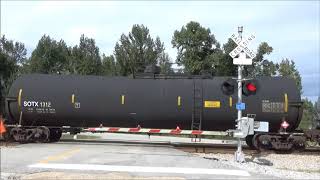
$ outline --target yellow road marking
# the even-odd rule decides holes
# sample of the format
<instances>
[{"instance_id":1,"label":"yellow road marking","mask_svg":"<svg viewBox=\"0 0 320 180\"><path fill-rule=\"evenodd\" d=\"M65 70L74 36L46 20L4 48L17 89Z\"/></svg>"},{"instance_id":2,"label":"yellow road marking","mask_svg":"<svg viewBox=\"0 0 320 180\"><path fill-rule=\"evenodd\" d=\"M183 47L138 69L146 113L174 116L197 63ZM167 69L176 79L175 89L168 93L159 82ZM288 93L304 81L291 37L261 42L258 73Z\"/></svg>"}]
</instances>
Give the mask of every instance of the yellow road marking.
<instances>
[{"instance_id":1,"label":"yellow road marking","mask_svg":"<svg viewBox=\"0 0 320 180\"><path fill-rule=\"evenodd\" d=\"M50 156L43 160L39 161L39 163L47 163L51 161L55 161L67 158L67 157L71 156L81 150L79 149L81 148L77 148L73 149L70 150L66 151L65 151L56 155Z\"/></svg>"}]
</instances>

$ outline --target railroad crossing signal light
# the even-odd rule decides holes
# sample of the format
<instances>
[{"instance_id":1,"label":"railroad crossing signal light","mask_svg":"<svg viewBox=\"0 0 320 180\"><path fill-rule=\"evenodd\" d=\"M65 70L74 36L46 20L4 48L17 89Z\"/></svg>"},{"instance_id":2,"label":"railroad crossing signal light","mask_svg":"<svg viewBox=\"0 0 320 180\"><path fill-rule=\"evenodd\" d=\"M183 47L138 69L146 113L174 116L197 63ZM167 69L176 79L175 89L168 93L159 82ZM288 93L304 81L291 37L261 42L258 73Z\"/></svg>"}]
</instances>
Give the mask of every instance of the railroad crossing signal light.
<instances>
[{"instance_id":1,"label":"railroad crossing signal light","mask_svg":"<svg viewBox=\"0 0 320 180\"><path fill-rule=\"evenodd\" d=\"M258 83L254 81L247 81L243 83L243 85L242 90L244 95L246 96L255 95L257 91L258 87Z\"/></svg>"}]
</instances>

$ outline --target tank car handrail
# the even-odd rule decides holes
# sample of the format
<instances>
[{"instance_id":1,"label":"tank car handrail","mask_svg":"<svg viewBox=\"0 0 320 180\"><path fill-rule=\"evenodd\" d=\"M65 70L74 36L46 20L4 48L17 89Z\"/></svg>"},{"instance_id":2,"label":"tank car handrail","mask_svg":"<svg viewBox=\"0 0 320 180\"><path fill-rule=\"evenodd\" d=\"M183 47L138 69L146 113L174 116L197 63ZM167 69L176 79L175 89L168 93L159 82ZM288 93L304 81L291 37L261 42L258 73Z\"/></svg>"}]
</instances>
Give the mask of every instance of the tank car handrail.
<instances>
[{"instance_id":1,"label":"tank car handrail","mask_svg":"<svg viewBox=\"0 0 320 180\"><path fill-rule=\"evenodd\" d=\"M181 74L161 74L143 73L139 73L141 74L137 74L132 78L137 79L211 79L214 77L211 75L199 75Z\"/></svg>"}]
</instances>

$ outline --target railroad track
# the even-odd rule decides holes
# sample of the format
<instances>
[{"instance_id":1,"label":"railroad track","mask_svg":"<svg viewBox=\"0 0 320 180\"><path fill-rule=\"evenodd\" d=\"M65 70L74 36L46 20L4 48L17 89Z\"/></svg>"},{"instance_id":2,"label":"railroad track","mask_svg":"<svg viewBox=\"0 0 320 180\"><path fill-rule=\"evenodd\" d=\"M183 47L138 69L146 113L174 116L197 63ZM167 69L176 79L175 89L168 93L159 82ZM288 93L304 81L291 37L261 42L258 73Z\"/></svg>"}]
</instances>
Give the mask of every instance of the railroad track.
<instances>
[{"instance_id":1,"label":"railroad track","mask_svg":"<svg viewBox=\"0 0 320 180\"><path fill-rule=\"evenodd\" d=\"M186 152L193 153L204 153L223 154L234 154L237 148L236 146L230 147L228 146L218 145L215 147L196 147L198 146L192 147L184 147L186 146L179 147L175 147L175 148ZM288 154L307 155L319 155L320 157L320 148L312 149L310 149L308 148L303 151L299 151L287 152L270 150L260 151L250 149L247 147L243 147L243 152L246 154L254 156L258 156L272 154Z\"/></svg>"},{"instance_id":2,"label":"railroad track","mask_svg":"<svg viewBox=\"0 0 320 180\"><path fill-rule=\"evenodd\" d=\"M116 140L92 140L76 139L78 140L70 139L62 139L57 143L70 143L72 144L77 143L98 144L102 145L115 143L116 144L132 145L155 146L169 146L186 152L193 153L210 153L229 154L233 154L236 150L237 146L234 144L217 144L199 143L201 142L193 143L185 143L165 141L155 141L149 142L151 141ZM272 154L276 153L278 154L282 153L283 154L289 153L287 152L278 152L270 150L264 151L259 151L250 149L247 145L243 145L242 148L245 154L253 155L254 156ZM299 151L289 152L291 154L308 155L320 155L320 147L315 148L307 148L303 151ZM20 144L16 142L8 142L0 141L0 146L15 146Z\"/></svg>"}]
</instances>

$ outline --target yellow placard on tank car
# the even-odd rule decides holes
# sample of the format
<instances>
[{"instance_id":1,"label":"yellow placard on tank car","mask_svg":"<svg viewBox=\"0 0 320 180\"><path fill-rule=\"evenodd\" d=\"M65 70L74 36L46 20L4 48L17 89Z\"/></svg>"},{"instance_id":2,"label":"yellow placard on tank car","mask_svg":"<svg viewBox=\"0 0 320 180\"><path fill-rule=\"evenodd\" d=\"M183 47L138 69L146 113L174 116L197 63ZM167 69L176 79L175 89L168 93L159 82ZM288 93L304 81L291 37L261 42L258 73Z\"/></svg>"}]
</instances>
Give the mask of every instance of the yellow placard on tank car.
<instances>
[{"instance_id":1,"label":"yellow placard on tank car","mask_svg":"<svg viewBox=\"0 0 320 180\"><path fill-rule=\"evenodd\" d=\"M204 101L204 107L207 108L220 108L221 104L220 101Z\"/></svg>"}]
</instances>

